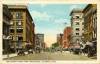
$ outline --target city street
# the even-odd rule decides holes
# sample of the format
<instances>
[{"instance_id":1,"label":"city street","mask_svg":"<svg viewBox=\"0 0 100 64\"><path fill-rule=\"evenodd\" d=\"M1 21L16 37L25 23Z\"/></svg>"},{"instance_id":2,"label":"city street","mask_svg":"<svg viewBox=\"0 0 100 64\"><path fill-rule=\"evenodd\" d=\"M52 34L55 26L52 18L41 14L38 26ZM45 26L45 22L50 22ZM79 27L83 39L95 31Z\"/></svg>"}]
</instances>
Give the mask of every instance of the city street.
<instances>
[{"instance_id":1,"label":"city street","mask_svg":"<svg viewBox=\"0 0 100 64\"><path fill-rule=\"evenodd\" d=\"M32 54L28 54L24 56L19 56L11 57L8 59L3 59L6 60L96 60L94 59L89 58L85 55L76 55L69 52L62 52L62 53L58 51L59 52L53 52L55 53L51 52L53 53L49 52L45 52L34 54L36 53Z\"/></svg>"},{"instance_id":2,"label":"city street","mask_svg":"<svg viewBox=\"0 0 100 64\"><path fill-rule=\"evenodd\" d=\"M67 60L65 61L70 60L96 60L97 56L97 4L56 4L51 5L51 4L45 6L31 4L25 5L10 5L7 4L3 5L3 20L2 25L3 23L2 39L3 37L2 42L3 46L2 48L3 60ZM75 6L77 6L77 8L72 8ZM70 53L71 52L73 53ZM84 55L85 54L87 55Z\"/></svg>"}]
</instances>

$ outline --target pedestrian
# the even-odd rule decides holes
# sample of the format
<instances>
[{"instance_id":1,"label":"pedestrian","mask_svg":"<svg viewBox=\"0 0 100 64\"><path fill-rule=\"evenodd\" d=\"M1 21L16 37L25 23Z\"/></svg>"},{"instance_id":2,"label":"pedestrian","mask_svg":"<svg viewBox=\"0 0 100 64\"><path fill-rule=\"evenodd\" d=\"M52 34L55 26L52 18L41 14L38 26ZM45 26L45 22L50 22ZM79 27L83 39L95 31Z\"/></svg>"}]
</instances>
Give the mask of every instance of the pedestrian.
<instances>
[{"instance_id":1,"label":"pedestrian","mask_svg":"<svg viewBox=\"0 0 100 64\"><path fill-rule=\"evenodd\" d=\"M88 47L88 57L92 56L92 48L93 50L92 46L93 48L93 43L91 41L87 41L86 44Z\"/></svg>"},{"instance_id":2,"label":"pedestrian","mask_svg":"<svg viewBox=\"0 0 100 64\"><path fill-rule=\"evenodd\" d=\"M80 54L82 54L83 45L81 41L80 44Z\"/></svg>"}]
</instances>

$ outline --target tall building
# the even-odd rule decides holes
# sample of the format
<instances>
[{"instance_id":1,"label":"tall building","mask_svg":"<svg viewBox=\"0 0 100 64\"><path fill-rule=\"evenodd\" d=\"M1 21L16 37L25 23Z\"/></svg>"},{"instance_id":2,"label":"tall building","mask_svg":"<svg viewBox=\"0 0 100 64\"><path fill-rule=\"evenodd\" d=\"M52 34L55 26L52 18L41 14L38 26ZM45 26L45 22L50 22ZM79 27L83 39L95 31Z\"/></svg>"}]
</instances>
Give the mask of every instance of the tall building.
<instances>
[{"instance_id":1,"label":"tall building","mask_svg":"<svg viewBox=\"0 0 100 64\"><path fill-rule=\"evenodd\" d=\"M59 46L63 46L62 39L63 38L63 34L57 34L57 44L58 42Z\"/></svg>"},{"instance_id":2,"label":"tall building","mask_svg":"<svg viewBox=\"0 0 100 64\"><path fill-rule=\"evenodd\" d=\"M7 5L3 5L3 51L5 54L8 50L10 41L9 37L10 39L9 33L10 23L12 16L9 10Z\"/></svg>"},{"instance_id":3,"label":"tall building","mask_svg":"<svg viewBox=\"0 0 100 64\"><path fill-rule=\"evenodd\" d=\"M83 27L84 29L84 20L82 11L84 10L78 9L73 9L71 13L70 14L71 18L71 22L72 32L72 43L80 43L78 42L82 41L82 35L84 31Z\"/></svg>"},{"instance_id":4,"label":"tall building","mask_svg":"<svg viewBox=\"0 0 100 64\"><path fill-rule=\"evenodd\" d=\"M32 45L32 48L34 44L33 43L35 42L33 41L35 37L34 33L34 29L35 25L31 16L27 7L28 6L22 5L8 5L8 7L13 17L10 22L10 34L12 37L11 48L17 50L15 49L21 48L25 48L27 44L28 44Z\"/></svg>"},{"instance_id":5,"label":"tall building","mask_svg":"<svg viewBox=\"0 0 100 64\"><path fill-rule=\"evenodd\" d=\"M86 42L87 40L90 41L98 39L97 38L97 5L95 4L88 4L83 11L84 15L84 34L83 35Z\"/></svg>"},{"instance_id":6,"label":"tall building","mask_svg":"<svg viewBox=\"0 0 100 64\"><path fill-rule=\"evenodd\" d=\"M39 47L39 48L43 49L44 45L44 34L35 34L35 47Z\"/></svg>"},{"instance_id":7,"label":"tall building","mask_svg":"<svg viewBox=\"0 0 100 64\"><path fill-rule=\"evenodd\" d=\"M64 30L63 41L62 40L63 44L63 48L68 48L70 44L71 37L71 33L72 31L71 27L66 27Z\"/></svg>"}]
</instances>

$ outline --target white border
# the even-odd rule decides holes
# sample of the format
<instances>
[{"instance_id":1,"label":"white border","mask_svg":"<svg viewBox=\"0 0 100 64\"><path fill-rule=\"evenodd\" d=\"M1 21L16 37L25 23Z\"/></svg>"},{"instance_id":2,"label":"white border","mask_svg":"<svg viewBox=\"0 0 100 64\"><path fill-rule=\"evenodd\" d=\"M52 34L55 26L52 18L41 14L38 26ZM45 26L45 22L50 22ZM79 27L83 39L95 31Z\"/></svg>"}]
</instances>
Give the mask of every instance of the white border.
<instances>
[{"instance_id":1,"label":"white border","mask_svg":"<svg viewBox=\"0 0 100 64\"><path fill-rule=\"evenodd\" d=\"M92 4L91 3L97 4L97 45L98 43L97 48L98 54L97 52L98 57L97 55L97 60L91 61L86 60L88 61L79 61L81 60L77 61L51 61L53 60L48 61L44 62L46 61L35 62L31 61L30 62L25 60L24 62L24 60L20 62L22 63L20 64L32 64L30 63L34 64L32 63L36 64L40 63L38 64L48 64L46 63L51 64L100 64L100 52L99 47L100 49L100 42L99 44L100 41L99 36L100 38L99 32L100 34L100 29L98 29L98 28L100 24L99 20L100 20L99 16L100 18L100 2L99 4L100 1L98 0L43 0L45 1L41 0L28 0L30 1L24 0L5 0L1 2L0 5L0 21L2 21L2 12L1 14L2 10L2 4L26 4L24 5L31 4L90 4L88 3ZM3 61L1 57L2 57L2 52L0 54L0 62L1 60L0 64L2 63L3 64L7 64L5 63L10 64L19 64L21 63L16 61L14 62L7 62ZM1 25L0 30L0 44L1 42L0 47L1 47L0 50L1 52L2 50L2 22L0 22L0 27Z\"/></svg>"}]
</instances>

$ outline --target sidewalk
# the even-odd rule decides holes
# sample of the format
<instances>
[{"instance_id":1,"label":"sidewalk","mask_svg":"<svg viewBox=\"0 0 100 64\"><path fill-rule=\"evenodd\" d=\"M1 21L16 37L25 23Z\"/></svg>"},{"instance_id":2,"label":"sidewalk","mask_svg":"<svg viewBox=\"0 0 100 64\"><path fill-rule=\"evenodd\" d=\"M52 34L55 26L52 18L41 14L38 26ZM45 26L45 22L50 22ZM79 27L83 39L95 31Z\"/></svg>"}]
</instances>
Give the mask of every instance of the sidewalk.
<instances>
[{"instance_id":1,"label":"sidewalk","mask_svg":"<svg viewBox=\"0 0 100 64\"><path fill-rule=\"evenodd\" d=\"M17 53L12 53L14 54L9 54L9 57L12 57L17 56ZM2 55L3 58L8 58L8 55Z\"/></svg>"},{"instance_id":2,"label":"sidewalk","mask_svg":"<svg viewBox=\"0 0 100 64\"><path fill-rule=\"evenodd\" d=\"M17 56L17 53L12 53L14 54L9 54L9 57L13 57ZM3 55L2 54L3 58L8 58L8 55ZM25 54L28 54L28 52L25 52Z\"/></svg>"}]
</instances>

